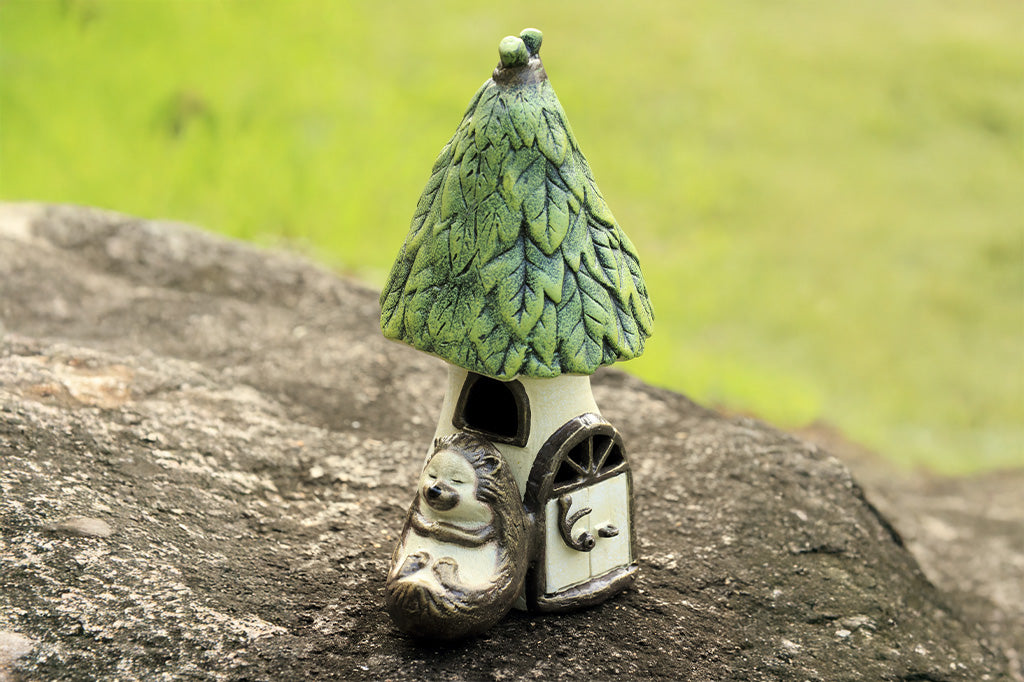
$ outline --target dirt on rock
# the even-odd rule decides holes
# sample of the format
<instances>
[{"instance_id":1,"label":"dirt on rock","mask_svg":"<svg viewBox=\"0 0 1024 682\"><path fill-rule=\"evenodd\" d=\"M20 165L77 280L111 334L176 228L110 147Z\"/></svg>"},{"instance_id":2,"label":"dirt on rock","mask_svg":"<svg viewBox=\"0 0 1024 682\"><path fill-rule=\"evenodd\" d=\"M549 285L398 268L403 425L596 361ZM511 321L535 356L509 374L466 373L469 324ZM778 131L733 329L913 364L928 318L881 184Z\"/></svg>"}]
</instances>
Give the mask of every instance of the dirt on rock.
<instances>
[{"instance_id":1,"label":"dirt on rock","mask_svg":"<svg viewBox=\"0 0 1024 682\"><path fill-rule=\"evenodd\" d=\"M867 495L844 464L819 447L748 418L727 418L612 369L594 376L595 396L604 413L622 432L634 472L641 573L635 588L600 606L573 614L536 616L515 612L482 637L443 646L411 640L394 629L383 610L384 575L430 441L446 384L443 362L381 338L376 292L289 255L262 251L182 226L70 206L4 206L0 213L0 679L33 680L669 679L674 680L1020 680L1023 618L1020 598L1022 517L969 527L935 512L951 494L883 481ZM942 570L944 546L962 569Z\"/></svg>"}]
</instances>

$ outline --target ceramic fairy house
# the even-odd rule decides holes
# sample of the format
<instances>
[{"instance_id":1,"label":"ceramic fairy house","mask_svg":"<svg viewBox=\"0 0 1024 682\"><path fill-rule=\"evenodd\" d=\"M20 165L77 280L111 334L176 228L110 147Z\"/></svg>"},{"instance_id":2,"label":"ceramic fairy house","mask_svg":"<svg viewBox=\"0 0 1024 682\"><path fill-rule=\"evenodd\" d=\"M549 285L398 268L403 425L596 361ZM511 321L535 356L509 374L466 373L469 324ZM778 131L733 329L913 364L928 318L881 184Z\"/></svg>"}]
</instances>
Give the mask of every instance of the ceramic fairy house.
<instances>
[{"instance_id":1,"label":"ceramic fairy house","mask_svg":"<svg viewBox=\"0 0 1024 682\"><path fill-rule=\"evenodd\" d=\"M590 375L601 366L640 355L652 327L652 313L635 248L610 213L540 61L541 32L531 28L499 44L500 63L470 103L460 125L436 161L413 218L411 228L381 296L383 334L440 357L449 364L448 387L424 477L389 576L389 596L418 581L425 591L417 599L389 600L389 609L400 627L416 634L450 632L457 637L480 628L444 630L437 614L453 584L449 568L436 568L440 555L448 551L470 593L477 594L488 625L497 619L491 611L507 609L512 601L494 598L495 592L514 592L520 606L539 611L560 611L600 602L631 584L637 567L632 518L632 478L620 434L601 414L591 392ZM474 523L456 519L439 501L459 484L472 485L458 500L478 500L481 488L496 485L485 476L467 482L470 471L453 453L492 449L521 502L526 543L497 554L522 564L523 576L505 581L499 562L482 551L465 559L470 540L443 542L465 532L499 538L499 524L482 512ZM452 464L450 477L426 472L436 460ZM417 525L417 510L426 511L432 522ZM521 523L512 510L504 525ZM420 548L430 536L436 541L429 551Z\"/></svg>"}]
</instances>

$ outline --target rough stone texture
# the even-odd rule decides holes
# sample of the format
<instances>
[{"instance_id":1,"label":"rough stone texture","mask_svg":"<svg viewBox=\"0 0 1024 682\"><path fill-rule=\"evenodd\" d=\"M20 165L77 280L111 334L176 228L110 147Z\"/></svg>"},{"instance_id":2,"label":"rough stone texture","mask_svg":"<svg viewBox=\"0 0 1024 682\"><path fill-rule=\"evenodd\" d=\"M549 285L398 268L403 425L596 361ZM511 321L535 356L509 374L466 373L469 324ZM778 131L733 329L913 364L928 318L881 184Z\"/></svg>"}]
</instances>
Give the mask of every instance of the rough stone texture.
<instances>
[{"instance_id":1,"label":"rough stone texture","mask_svg":"<svg viewBox=\"0 0 1024 682\"><path fill-rule=\"evenodd\" d=\"M430 438L445 385L443 363L382 338L377 327L377 293L298 260L225 241L185 227L70 207L6 206L0 217L0 486L0 679L237 680L607 678L615 677L702 680L1022 680L1021 516L1008 513L998 531L939 515L947 497L922 488L902 498L890 480L879 495L907 529L929 577L841 463L820 448L752 420L723 418L674 393L651 388L615 370L595 376L597 402L624 434L635 473L642 574L635 589L601 606L572 615L535 617L514 613L482 638L446 647L411 641L393 629L382 609L385 570Z\"/></svg>"},{"instance_id":2,"label":"rough stone texture","mask_svg":"<svg viewBox=\"0 0 1024 682\"><path fill-rule=\"evenodd\" d=\"M967 480L896 476L880 477L885 468L876 466L861 472L881 510L895 519L906 544L932 582L950 595L967 617L981 623L1008 656L1008 676L1018 682L1024 681L1024 471L1001 472Z\"/></svg>"}]
</instances>

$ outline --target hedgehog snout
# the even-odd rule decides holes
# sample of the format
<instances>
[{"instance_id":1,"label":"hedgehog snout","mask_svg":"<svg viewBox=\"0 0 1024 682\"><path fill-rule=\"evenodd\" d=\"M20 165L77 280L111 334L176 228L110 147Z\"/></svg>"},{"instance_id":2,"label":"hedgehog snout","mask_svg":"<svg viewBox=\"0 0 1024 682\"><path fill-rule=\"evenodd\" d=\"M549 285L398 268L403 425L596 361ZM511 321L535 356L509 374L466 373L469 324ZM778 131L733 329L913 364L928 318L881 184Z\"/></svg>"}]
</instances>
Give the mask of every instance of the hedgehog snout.
<instances>
[{"instance_id":1,"label":"hedgehog snout","mask_svg":"<svg viewBox=\"0 0 1024 682\"><path fill-rule=\"evenodd\" d=\"M459 501L459 495L457 491L449 485L441 481L438 481L425 489L424 494L427 502L430 507L438 511L448 511L455 507Z\"/></svg>"}]
</instances>

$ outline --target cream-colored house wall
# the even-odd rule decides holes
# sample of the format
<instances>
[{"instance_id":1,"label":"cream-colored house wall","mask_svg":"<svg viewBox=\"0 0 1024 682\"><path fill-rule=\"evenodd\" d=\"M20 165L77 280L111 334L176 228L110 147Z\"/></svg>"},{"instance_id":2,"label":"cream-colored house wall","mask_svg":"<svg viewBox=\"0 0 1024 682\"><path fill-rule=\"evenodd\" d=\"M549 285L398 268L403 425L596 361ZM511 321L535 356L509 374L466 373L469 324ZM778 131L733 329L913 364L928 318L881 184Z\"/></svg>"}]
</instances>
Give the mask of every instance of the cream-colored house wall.
<instances>
[{"instance_id":1,"label":"cream-colored house wall","mask_svg":"<svg viewBox=\"0 0 1024 682\"><path fill-rule=\"evenodd\" d=\"M552 378L517 377L525 389L529 403L531 424L527 443L524 448L502 443L494 443L508 463L521 495L525 495L525 486L534 461L540 448L556 430L574 417L587 413L600 414L591 390L590 377L585 375L562 375ZM449 435L458 431L453 422L454 411L469 371L449 364L449 377L448 386L435 434L435 439Z\"/></svg>"}]
</instances>

